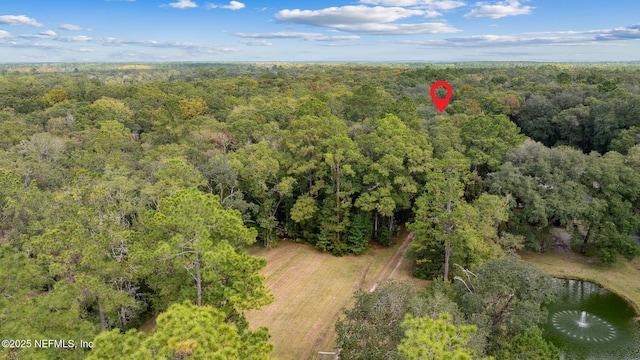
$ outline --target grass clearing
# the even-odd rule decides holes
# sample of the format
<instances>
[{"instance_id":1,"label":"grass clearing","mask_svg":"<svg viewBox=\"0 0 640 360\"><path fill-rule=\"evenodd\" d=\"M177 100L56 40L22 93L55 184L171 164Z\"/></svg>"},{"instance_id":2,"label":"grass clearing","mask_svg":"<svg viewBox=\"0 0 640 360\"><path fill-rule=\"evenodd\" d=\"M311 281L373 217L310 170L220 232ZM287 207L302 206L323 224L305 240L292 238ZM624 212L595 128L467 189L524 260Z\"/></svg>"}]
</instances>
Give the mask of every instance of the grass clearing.
<instances>
[{"instance_id":1,"label":"grass clearing","mask_svg":"<svg viewBox=\"0 0 640 360\"><path fill-rule=\"evenodd\" d=\"M622 258L615 264L611 265L606 265L594 262L587 258L572 253L562 252L552 250L544 254L535 253L527 251L520 252L522 259L533 264L546 273L552 276L558 277L579 279L591 281L599 284L611 291L627 299L634 307L640 316L640 259L638 258L630 262Z\"/></svg>"},{"instance_id":2,"label":"grass clearing","mask_svg":"<svg viewBox=\"0 0 640 360\"><path fill-rule=\"evenodd\" d=\"M359 288L370 289L392 257L400 242L389 248L377 248L359 256L336 257L330 254L322 253L308 245L283 240L275 249L252 248L250 254L267 258L267 265L261 273L266 277L265 284L275 297L274 302L260 310L248 311L246 315L252 328L268 326L275 346L272 356L281 360L294 359L320 359L317 351L335 351L335 336L334 325L342 309L352 304L354 291ZM410 267L403 261L391 278L410 279ZM399 238L404 239L405 233Z\"/></svg>"}]
</instances>

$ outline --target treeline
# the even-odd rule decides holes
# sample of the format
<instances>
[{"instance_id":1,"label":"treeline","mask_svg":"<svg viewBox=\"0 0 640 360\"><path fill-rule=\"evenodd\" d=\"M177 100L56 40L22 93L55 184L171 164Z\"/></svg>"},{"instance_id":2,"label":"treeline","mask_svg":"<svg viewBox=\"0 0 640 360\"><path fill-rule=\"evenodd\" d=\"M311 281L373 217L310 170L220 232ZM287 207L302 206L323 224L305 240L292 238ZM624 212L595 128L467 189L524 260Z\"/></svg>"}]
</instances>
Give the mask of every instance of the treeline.
<instances>
[{"instance_id":1,"label":"treeline","mask_svg":"<svg viewBox=\"0 0 640 360\"><path fill-rule=\"evenodd\" d=\"M245 247L256 240L269 248L282 239L304 241L338 256L366 252L372 240L387 246L400 225L407 224L417 235L411 250L418 276L448 275L454 261L468 268L526 245L542 251L549 244L548 229L556 224L573 228L583 250L611 263L620 253L631 259L639 250L628 234L638 232L640 148L637 134L640 74L638 66L607 67L558 65L500 66L242 65L189 65L115 69L107 67L96 72L80 68L58 73L3 71L0 77L0 203L3 285L0 303L1 334L81 335L88 339L102 330L135 328L147 318L185 300L221 311L225 323L235 323L239 339L262 337L247 331L242 312L271 301L257 273L264 264L246 254ZM439 114L428 96L430 85L441 78L450 82L455 92L445 114ZM27 324L25 319L51 319L56 321Z\"/></svg>"}]
</instances>

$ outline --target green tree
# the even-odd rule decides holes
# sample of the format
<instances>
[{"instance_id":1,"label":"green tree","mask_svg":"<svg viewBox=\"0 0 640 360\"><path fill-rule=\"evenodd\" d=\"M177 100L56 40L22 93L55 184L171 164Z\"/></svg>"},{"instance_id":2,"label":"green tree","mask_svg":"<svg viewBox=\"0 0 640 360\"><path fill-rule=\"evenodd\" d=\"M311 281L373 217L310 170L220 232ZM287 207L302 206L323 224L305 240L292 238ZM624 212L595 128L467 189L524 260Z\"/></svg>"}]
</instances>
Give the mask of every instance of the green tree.
<instances>
[{"instance_id":1,"label":"green tree","mask_svg":"<svg viewBox=\"0 0 640 360\"><path fill-rule=\"evenodd\" d=\"M571 75L565 72L559 72L561 73L557 74L556 78L558 82L559 83L563 85L567 85L571 83L572 81Z\"/></svg>"},{"instance_id":2,"label":"green tree","mask_svg":"<svg viewBox=\"0 0 640 360\"><path fill-rule=\"evenodd\" d=\"M388 233L392 233L396 212L410 208L412 200L418 194L419 186L431 163L431 146L425 133L418 131L413 131L396 116L390 114L380 119L372 119L365 121L365 125L371 125L373 131L359 136L355 139L364 158L362 174L363 190L355 201L355 206L366 212L373 212L374 224L374 237L380 241L378 231L378 219L381 215L388 219Z\"/></svg>"},{"instance_id":3,"label":"green tree","mask_svg":"<svg viewBox=\"0 0 640 360\"><path fill-rule=\"evenodd\" d=\"M526 100L522 106L520 112L515 121L518 126L522 129L523 133L536 140L548 146L553 146L556 142L556 133L552 121L553 116L558 113L558 109L544 94L538 93L532 93Z\"/></svg>"},{"instance_id":4,"label":"green tree","mask_svg":"<svg viewBox=\"0 0 640 360\"><path fill-rule=\"evenodd\" d=\"M2 221L0 223L0 232L8 239L15 242L17 244L21 244L24 240L24 236L38 235L42 234L48 226L55 222L53 219L57 218L57 214L51 201L53 196L50 192L42 191L36 186L36 182L29 178L28 173L23 177L14 172L4 172L0 169L0 185L3 187L0 191L0 216Z\"/></svg>"},{"instance_id":5,"label":"green tree","mask_svg":"<svg viewBox=\"0 0 640 360\"><path fill-rule=\"evenodd\" d=\"M466 247L470 249L481 246L481 236L472 224L477 223L478 214L476 209L464 200L464 188L471 178L468 162L461 153L450 151L445 154L444 158L434 160L434 166L427 176L429 180L425 186L425 193L416 199L415 221L410 225L410 229L417 235L411 244L410 255L416 263L419 276L426 277L431 270L431 263L443 261L442 267L445 280L449 279L450 261L455 247L461 252ZM434 258L433 253L437 252Z\"/></svg>"},{"instance_id":6,"label":"green tree","mask_svg":"<svg viewBox=\"0 0 640 360\"><path fill-rule=\"evenodd\" d=\"M188 120L194 119L199 116L206 115L209 110L207 104L203 99L199 98L192 98L188 99L179 100L178 104L180 111L181 118Z\"/></svg>"},{"instance_id":7,"label":"green tree","mask_svg":"<svg viewBox=\"0 0 640 360\"><path fill-rule=\"evenodd\" d=\"M133 329L122 335L117 329L109 332L103 332L94 339L93 347L87 359L103 359L107 358L130 359L231 359L267 360L273 347L268 341L269 336L266 328L261 328L253 332L249 331L242 332L235 326L224 321L225 317L224 313L212 307L205 306L199 307L192 305L188 300L183 303L172 305L163 313L158 316L157 325L154 331L148 335Z\"/></svg>"},{"instance_id":8,"label":"green tree","mask_svg":"<svg viewBox=\"0 0 640 360\"><path fill-rule=\"evenodd\" d=\"M264 287L263 278L257 273L266 263L264 259L252 257L245 253L244 246L254 243L256 238L256 231L245 227L239 213L235 210L223 208L217 196L203 193L194 188L177 191L174 195L161 200L157 210L147 213L142 222L144 230L136 246L136 258L153 289L157 292L156 299L161 307L176 298L194 300L198 306L210 304L225 310L230 318L235 318L241 310L257 308L270 302L272 298Z\"/></svg>"},{"instance_id":9,"label":"green tree","mask_svg":"<svg viewBox=\"0 0 640 360\"><path fill-rule=\"evenodd\" d=\"M521 237L513 236L505 233L499 234L499 228L509 219L509 197L502 197L483 193L472 204L476 209L478 214L477 223L473 224L483 238L483 242L488 246L488 252L484 254L479 254L485 259L502 256L505 252L512 253L523 246Z\"/></svg>"},{"instance_id":10,"label":"green tree","mask_svg":"<svg viewBox=\"0 0 640 360\"><path fill-rule=\"evenodd\" d=\"M72 221L66 221L41 235L30 239L25 246L38 265L43 267L51 280L50 289L46 296L51 302L70 301L69 310L77 313L77 318L82 319L97 315L103 330L117 323L119 312L129 308L136 309L138 305L134 297L122 287L123 283L131 279L127 274L127 263L122 259L116 259L119 249L115 247L118 242L126 243L128 234L110 234L119 238L115 239L107 237L105 232L90 233L82 224ZM92 308L97 309L96 314L92 313ZM82 219L84 214L78 214Z\"/></svg>"},{"instance_id":11,"label":"green tree","mask_svg":"<svg viewBox=\"0 0 640 360\"><path fill-rule=\"evenodd\" d=\"M323 166L324 155L327 151L327 140L334 136L347 135L347 129L345 123L336 117L319 117L306 115L298 119L294 120L283 134L283 145L290 157L286 164L289 174L297 178L297 183L300 187L299 191L303 194L307 194L315 198L324 186L324 178L328 169Z\"/></svg>"},{"instance_id":12,"label":"green tree","mask_svg":"<svg viewBox=\"0 0 640 360\"><path fill-rule=\"evenodd\" d=\"M27 253L7 244L1 244L0 249L0 294L0 320L3 324L0 328L0 336L4 339L29 339L35 336L41 336L44 332L42 328L37 326L52 320L45 312L39 312L32 295L38 290L42 288L46 283L45 273L28 257ZM11 349L5 346L0 352L0 359L22 358L43 359L53 354L43 354L41 349ZM36 318L34 316L44 316Z\"/></svg>"},{"instance_id":13,"label":"green tree","mask_svg":"<svg viewBox=\"0 0 640 360\"><path fill-rule=\"evenodd\" d=\"M27 139L33 132L33 128L28 125L24 120L17 116L14 111L6 109L4 110L0 110L0 149L8 150L13 146L18 145L23 140Z\"/></svg>"},{"instance_id":14,"label":"green tree","mask_svg":"<svg viewBox=\"0 0 640 360\"><path fill-rule=\"evenodd\" d=\"M513 340L506 345L499 355L499 358L504 359L517 360L522 359L543 360L560 358L560 350L550 342L544 339L542 335L542 331L537 327L533 327L525 332L516 336Z\"/></svg>"},{"instance_id":15,"label":"green tree","mask_svg":"<svg viewBox=\"0 0 640 360\"><path fill-rule=\"evenodd\" d=\"M340 356L346 359L372 359L370 360L397 358L397 346L405 335L401 324L406 314L412 314L416 316L424 316L425 302L419 295L409 282L385 281L378 286L374 292L359 290L355 293L355 303L352 309L345 310L342 318L338 320L335 326L337 337L337 346L341 349ZM438 304L444 308L447 303L446 301Z\"/></svg>"},{"instance_id":16,"label":"green tree","mask_svg":"<svg viewBox=\"0 0 640 360\"><path fill-rule=\"evenodd\" d=\"M640 170L640 144L639 144L630 148L626 157L625 158L625 163L627 163L637 174Z\"/></svg>"},{"instance_id":17,"label":"green tree","mask_svg":"<svg viewBox=\"0 0 640 360\"><path fill-rule=\"evenodd\" d=\"M621 130L619 135L610 143L609 150L618 152L624 155L627 155L629 149L638 144L640 144L640 127L633 126L628 129Z\"/></svg>"},{"instance_id":18,"label":"green tree","mask_svg":"<svg viewBox=\"0 0 640 360\"><path fill-rule=\"evenodd\" d=\"M128 125L133 115L133 113L123 101L116 99L107 97L103 97L97 100L96 100L90 105L82 107L78 109L77 120L74 124L75 128L82 129L93 126L95 124L105 121L116 121Z\"/></svg>"},{"instance_id":19,"label":"green tree","mask_svg":"<svg viewBox=\"0 0 640 360\"><path fill-rule=\"evenodd\" d=\"M433 149L433 156L437 158L442 158L447 151L453 150L464 153L465 149L461 136L461 129L458 124L459 121L465 121L466 117L463 115L455 115L453 118L445 117L438 118L435 124L429 128L429 133Z\"/></svg>"},{"instance_id":20,"label":"green tree","mask_svg":"<svg viewBox=\"0 0 640 360\"><path fill-rule=\"evenodd\" d=\"M450 317L447 313L443 313L439 318L435 320L430 318L415 318L408 314L402 323L402 326L405 330L405 337L398 346L398 352L404 355L410 360L432 359L471 360L474 356L473 350L467 347L471 336L477 329L475 325L461 326L457 327L450 322Z\"/></svg>"},{"instance_id":21,"label":"green tree","mask_svg":"<svg viewBox=\"0 0 640 360\"><path fill-rule=\"evenodd\" d=\"M552 118L552 122L556 128L558 137L557 142L558 145L565 145L577 147L583 149L591 149L590 136L590 108L581 104L580 104L575 107L563 110Z\"/></svg>"},{"instance_id":22,"label":"green tree","mask_svg":"<svg viewBox=\"0 0 640 360\"><path fill-rule=\"evenodd\" d=\"M23 187L21 183L21 178L19 175L12 172L7 172L0 170L0 237L6 237L6 231L11 230L7 225L10 214L7 208L11 204L12 199L16 199L23 190Z\"/></svg>"},{"instance_id":23,"label":"green tree","mask_svg":"<svg viewBox=\"0 0 640 360\"><path fill-rule=\"evenodd\" d=\"M584 198L585 207L578 217L582 230L582 239L581 252L586 254L588 244L593 243L601 260L608 263L616 261L616 254L621 254L629 260L640 254L640 248L628 234L637 231L640 227L640 218L634 210L634 206L640 198L640 182L635 171L627 165L624 156L613 151L602 156L592 153L587 161L589 165L585 171L583 181L590 194Z\"/></svg>"},{"instance_id":24,"label":"green tree","mask_svg":"<svg viewBox=\"0 0 640 360\"><path fill-rule=\"evenodd\" d=\"M223 154L217 154L208 158L205 162L198 165L198 169L202 174L206 181L206 187L209 193L217 195L223 207L236 209L246 216L249 209L256 211L244 198L244 192L239 183L239 176L237 168L237 164L233 165L229 155Z\"/></svg>"},{"instance_id":25,"label":"green tree","mask_svg":"<svg viewBox=\"0 0 640 360\"><path fill-rule=\"evenodd\" d=\"M173 158L164 158L154 163L150 181L141 191L148 200L152 203L154 207L158 207L162 198L171 196L180 190L195 187L203 186L206 182L200 172L196 169L182 157L177 157Z\"/></svg>"},{"instance_id":26,"label":"green tree","mask_svg":"<svg viewBox=\"0 0 640 360\"><path fill-rule=\"evenodd\" d=\"M383 88L369 84L365 84L355 89L352 95L345 100L345 117L351 121L362 121L367 118L373 119L378 117L381 113L385 106L393 103L393 99L391 97Z\"/></svg>"},{"instance_id":27,"label":"green tree","mask_svg":"<svg viewBox=\"0 0 640 360\"><path fill-rule=\"evenodd\" d=\"M66 91L60 88L56 88L51 90L44 95L44 100L51 106L55 105L68 99L68 95Z\"/></svg>"},{"instance_id":28,"label":"green tree","mask_svg":"<svg viewBox=\"0 0 640 360\"><path fill-rule=\"evenodd\" d=\"M391 104L386 108L384 112L393 114L402 120L405 125L413 130L418 131L421 127L421 120L418 116L416 103L413 100L406 96L402 96L396 100L393 104Z\"/></svg>"},{"instance_id":29,"label":"green tree","mask_svg":"<svg viewBox=\"0 0 640 360\"><path fill-rule=\"evenodd\" d=\"M249 199L255 204L254 211L255 220L260 230L264 246L269 247L275 242L273 233L278 224L276 216L281 203L284 199L292 194L295 179L289 176L285 176L285 172L281 169L281 154L265 142L261 142L240 149L231 155L234 168L237 172L240 179L240 185L246 192Z\"/></svg>"},{"instance_id":30,"label":"green tree","mask_svg":"<svg viewBox=\"0 0 640 360\"><path fill-rule=\"evenodd\" d=\"M306 220L312 219L318 209L315 199L307 195L302 195L297 198L291 209L290 216L293 221L300 223Z\"/></svg>"},{"instance_id":31,"label":"green tree","mask_svg":"<svg viewBox=\"0 0 640 360\"><path fill-rule=\"evenodd\" d=\"M480 116L474 116L465 121L461 130L461 135L462 141L466 148L465 154L477 172L481 166L485 171L491 171L497 169L504 161L505 156L507 152L521 144L524 140L524 136L520 134L517 126L504 115L490 116L492 117Z\"/></svg>"},{"instance_id":32,"label":"green tree","mask_svg":"<svg viewBox=\"0 0 640 360\"><path fill-rule=\"evenodd\" d=\"M326 248L336 254L340 254L352 250L345 248L345 235L350 225L350 210L353 202L352 196L359 188L359 183L355 171L361 158L358 149L350 138L344 135L338 135L327 140L327 151L324 155L324 164L328 167L325 191L327 196L324 201L323 218L320 223L323 232L327 233L327 238L323 239L330 242Z\"/></svg>"},{"instance_id":33,"label":"green tree","mask_svg":"<svg viewBox=\"0 0 640 360\"><path fill-rule=\"evenodd\" d=\"M512 258L507 257L486 262L482 265L475 276L459 277L455 287L459 296L457 301L469 320L480 327L486 327L490 332L490 342L489 353L495 354L515 337L533 327L546 321L547 316L546 305L557 299L560 287L557 281L544 274L534 266Z\"/></svg>"},{"instance_id":34,"label":"green tree","mask_svg":"<svg viewBox=\"0 0 640 360\"><path fill-rule=\"evenodd\" d=\"M284 143L287 159L285 163L289 174L296 179L296 187L293 193L298 196L291 208L290 217L302 228L303 236L308 240L316 240L317 247L342 255L347 250L343 241L344 233L348 230L349 222L348 214L352 203L352 195L358 190L359 182L355 175L361 158L358 149L348 135L345 123L336 117L321 118L307 115L295 120L284 133Z\"/></svg>"},{"instance_id":35,"label":"green tree","mask_svg":"<svg viewBox=\"0 0 640 360\"><path fill-rule=\"evenodd\" d=\"M95 152L102 157L106 157L113 154L119 155L129 147L132 142L130 135L130 130L128 129L122 124L112 120L99 123L100 127L93 140L93 147Z\"/></svg>"},{"instance_id":36,"label":"green tree","mask_svg":"<svg viewBox=\"0 0 640 360\"><path fill-rule=\"evenodd\" d=\"M512 197L510 218L518 226L532 227L538 230L547 229L555 224L568 225L590 211L588 202L589 194L584 178L587 173L588 165L588 158L582 152L567 147L547 148L542 144L527 140L522 145L510 152L507 156L507 160L498 171L487 176L487 185L490 193ZM542 249L546 248L547 244L543 242Z\"/></svg>"},{"instance_id":37,"label":"green tree","mask_svg":"<svg viewBox=\"0 0 640 360\"><path fill-rule=\"evenodd\" d=\"M298 102L298 106L295 112L295 117L299 118L306 115L313 116L322 117L326 117L331 115L331 110L327 104L316 98L306 98Z\"/></svg>"}]
</instances>

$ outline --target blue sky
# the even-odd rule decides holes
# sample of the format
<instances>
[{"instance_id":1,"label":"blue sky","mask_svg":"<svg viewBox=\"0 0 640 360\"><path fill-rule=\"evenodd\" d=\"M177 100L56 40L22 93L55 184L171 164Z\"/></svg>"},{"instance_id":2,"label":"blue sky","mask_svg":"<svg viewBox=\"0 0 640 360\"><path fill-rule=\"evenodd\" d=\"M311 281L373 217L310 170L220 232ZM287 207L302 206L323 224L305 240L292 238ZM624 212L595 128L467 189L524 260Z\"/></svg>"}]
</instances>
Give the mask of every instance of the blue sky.
<instances>
[{"instance_id":1,"label":"blue sky","mask_svg":"<svg viewBox=\"0 0 640 360\"><path fill-rule=\"evenodd\" d=\"M500 1L430 0L279 1L150 0L0 0L0 62L97 62L203 61L523 61L640 61L640 0L581 1L559 0L506 0Z\"/></svg>"}]
</instances>

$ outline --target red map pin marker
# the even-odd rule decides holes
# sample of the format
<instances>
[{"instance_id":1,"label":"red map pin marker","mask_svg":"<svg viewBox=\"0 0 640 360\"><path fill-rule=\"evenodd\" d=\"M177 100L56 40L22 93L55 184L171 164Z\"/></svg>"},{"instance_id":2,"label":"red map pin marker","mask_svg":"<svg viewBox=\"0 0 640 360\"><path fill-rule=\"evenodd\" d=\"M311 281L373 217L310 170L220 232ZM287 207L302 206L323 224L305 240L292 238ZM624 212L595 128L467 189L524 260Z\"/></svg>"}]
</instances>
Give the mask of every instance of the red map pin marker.
<instances>
[{"instance_id":1,"label":"red map pin marker","mask_svg":"<svg viewBox=\"0 0 640 360\"><path fill-rule=\"evenodd\" d=\"M452 89L450 85L445 81L438 81L433 84L430 90L430 94L436 106L440 112L443 112L447 105L452 95ZM447 94L443 99L436 97L436 89L441 86L447 90Z\"/></svg>"}]
</instances>

